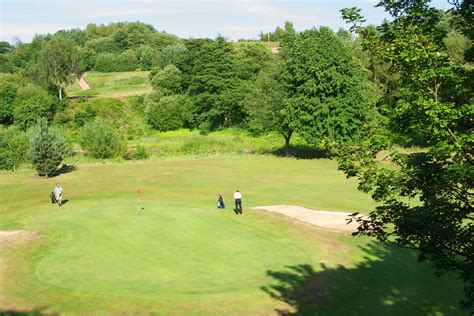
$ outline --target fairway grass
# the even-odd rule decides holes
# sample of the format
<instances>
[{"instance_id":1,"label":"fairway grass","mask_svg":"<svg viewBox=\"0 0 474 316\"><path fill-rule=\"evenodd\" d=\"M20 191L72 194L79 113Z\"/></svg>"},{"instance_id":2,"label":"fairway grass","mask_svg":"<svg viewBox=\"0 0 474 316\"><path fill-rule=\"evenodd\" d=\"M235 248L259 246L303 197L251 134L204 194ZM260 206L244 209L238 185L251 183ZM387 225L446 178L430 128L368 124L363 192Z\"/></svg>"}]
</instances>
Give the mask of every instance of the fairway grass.
<instances>
[{"instance_id":1,"label":"fairway grass","mask_svg":"<svg viewBox=\"0 0 474 316\"><path fill-rule=\"evenodd\" d=\"M108 73L94 72L88 72L83 75L90 88L90 90L83 91L77 81L66 89L66 92L69 97L107 97L111 98L116 97L125 97L145 94L151 92L152 88L148 77L150 72L144 71L134 71L130 72L112 72Z\"/></svg>"},{"instance_id":2,"label":"fairway grass","mask_svg":"<svg viewBox=\"0 0 474 316\"><path fill-rule=\"evenodd\" d=\"M157 161L78 165L75 171L48 179L37 178L30 169L0 174L0 230L25 229L35 236L0 245L0 310L28 310L45 306L46 311L70 314L92 314L149 313L177 315L273 315L276 309L310 310L312 315L458 315L457 302L461 296L461 286L451 277L435 278L432 271L424 264L417 263L414 253L372 242L365 238L354 238L345 233L328 231L276 214L248 210L253 206L283 204L293 204L315 209L367 212L374 206L369 197L357 191L355 182L346 179L331 160L302 160L264 156L243 155L196 159L172 159ZM67 203L61 208L48 203L48 194L57 181L63 186ZM243 193L244 215L235 215L232 211L232 194L237 188ZM310 273L298 276L287 272L294 266L309 267ZM222 193L227 208L221 211L216 208L216 193ZM138 184L141 189L142 210L137 209L135 191ZM277 293L278 300L269 293Z\"/></svg>"}]
</instances>

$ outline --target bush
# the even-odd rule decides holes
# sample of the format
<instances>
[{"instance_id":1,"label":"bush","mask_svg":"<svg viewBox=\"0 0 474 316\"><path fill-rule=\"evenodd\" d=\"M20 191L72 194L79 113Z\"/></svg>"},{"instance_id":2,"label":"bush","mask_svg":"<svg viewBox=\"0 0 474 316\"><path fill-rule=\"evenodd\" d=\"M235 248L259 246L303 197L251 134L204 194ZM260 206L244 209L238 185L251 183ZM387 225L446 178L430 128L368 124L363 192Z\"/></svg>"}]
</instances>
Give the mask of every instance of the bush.
<instances>
[{"instance_id":1,"label":"bush","mask_svg":"<svg viewBox=\"0 0 474 316\"><path fill-rule=\"evenodd\" d=\"M16 75L8 74L0 74L0 122L2 123L11 124L13 121L13 105L17 95L17 90L24 84L24 80L20 76Z\"/></svg>"},{"instance_id":2,"label":"bush","mask_svg":"<svg viewBox=\"0 0 474 316\"><path fill-rule=\"evenodd\" d=\"M113 124L107 120L98 117L94 121L86 123L80 132L79 141L83 149L87 151L89 155L95 158L111 158L119 156L123 153L126 144L123 136Z\"/></svg>"},{"instance_id":3,"label":"bush","mask_svg":"<svg viewBox=\"0 0 474 316\"><path fill-rule=\"evenodd\" d=\"M114 70L117 71L131 71L135 70L138 66L138 62L137 57L134 51L132 50L127 50L115 57L115 65Z\"/></svg>"},{"instance_id":4,"label":"bush","mask_svg":"<svg viewBox=\"0 0 474 316\"><path fill-rule=\"evenodd\" d=\"M115 55L111 53L102 53L97 55L94 68L95 71L104 72L111 72L115 71Z\"/></svg>"},{"instance_id":5,"label":"bush","mask_svg":"<svg viewBox=\"0 0 474 316\"><path fill-rule=\"evenodd\" d=\"M44 90L39 87L32 84L27 84L27 85L19 88L17 92L16 98L13 104L13 114L14 124L25 130L36 123L39 118L44 117L48 119L52 117L54 105L54 99Z\"/></svg>"},{"instance_id":6,"label":"bush","mask_svg":"<svg viewBox=\"0 0 474 316\"><path fill-rule=\"evenodd\" d=\"M67 147L65 139L57 130L51 129L48 126L47 118L41 118L37 120L37 125L32 128L28 131L31 145L29 151L29 157L31 162L34 166L40 176L50 176L54 174L67 153Z\"/></svg>"},{"instance_id":7,"label":"bush","mask_svg":"<svg viewBox=\"0 0 474 316\"><path fill-rule=\"evenodd\" d=\"M21 163L26 162L28 157L29 141L26 133L22 131L16 127L11 127L4 130L0 130L0 169L7 170L15 170Z\"/></svg>"},{"instance_id":8,"label":"bush","mask_svg":"<svg viewBox=\"0 0 474 316\"><path fill-rule=\"evenodd\" d=\"M149 124L154 128L160 131L166 131L175 130L183 127L188 120L190 104L188 99L186 96L178 95L174 95L170 96L165 96L156 100L156 98L151 97L146 99L146 113Z\"/></svg>"},{"instance_id":9,"label":"bush","mask_svg":"<svg viewBox=\"0 0 474 316\"><path fill-rule=\"evenodd\" d=\"M172 65L168 65L162 70L157 72L155 76L153 77L151 82L154 89L161 91L166 95L180 93L182 83L181 72L176 66Z\"/></svg>"},{"instance_id":10,"label":"bush","mask_svg":"<svg viewBox=\"0 0 474 316\"><path fill-rule=\"evenodd\" d=\"M149 154L145 147L138 145L134 150L126 154L125 159L134 160L144 160L148 158L149 156Z\"/></svg>"}]
</instances>

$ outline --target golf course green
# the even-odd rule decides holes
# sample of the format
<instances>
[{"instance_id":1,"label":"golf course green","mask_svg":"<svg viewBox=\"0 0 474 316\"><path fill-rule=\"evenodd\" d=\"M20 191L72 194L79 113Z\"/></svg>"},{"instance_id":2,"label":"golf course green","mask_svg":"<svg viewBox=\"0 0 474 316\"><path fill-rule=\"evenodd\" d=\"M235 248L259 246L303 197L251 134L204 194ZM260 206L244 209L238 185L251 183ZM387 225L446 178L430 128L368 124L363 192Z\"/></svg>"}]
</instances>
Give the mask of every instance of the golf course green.
<instances>
[{"instance_id":1,"label":"golf course green","mask_svg":"<svg viewBox=\"0 0 474 316\"><path fill-rule=\"evenodd\" d=\"M428 265L418 263L414 253L375 242L367 238L355 238L343 232L325 230L281 215L249 209L254 206L286 204L331 211L369 211L374 205L370 197L356 190L356 182L345 178L333 161L324 159L312 160L246 155L230 155L204 158L177 158L139 162L80 164L72 171L53 178L39 178L29 169L0 173L0 231L25 230L16 237L0 242L0 310L57 312L67 314L122 314L221 315L274 315L279 309L311 315L463 315L456 309L462 290L460 282L450 276L436 277ZM57 181L62 184L66 203L61 207L49 203L49 194ZM234 215L232 193L239 188L243 195L243 215ZM218 210L216 206L217 193L223 194L226 210ZM141 188L141 205L137 206L136 186Z\"/></svg>"}]
</instances>

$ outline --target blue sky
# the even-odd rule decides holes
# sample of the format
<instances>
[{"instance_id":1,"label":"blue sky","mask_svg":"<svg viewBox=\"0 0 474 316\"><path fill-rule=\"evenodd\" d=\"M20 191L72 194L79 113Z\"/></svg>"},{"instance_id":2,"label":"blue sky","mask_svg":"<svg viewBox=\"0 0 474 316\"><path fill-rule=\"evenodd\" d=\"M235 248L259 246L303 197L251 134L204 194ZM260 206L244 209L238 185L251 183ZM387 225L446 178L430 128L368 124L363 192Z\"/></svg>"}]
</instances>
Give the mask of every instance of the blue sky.
<instances>
[{"instance_id":1,"label":"blue sky","mask_svg":"<svg viewBox=\"0 0 474 316\"><path fill-rule=\"evenodd\" d=\"M139 21L151 24L158 30L174 34L184 38L193 37L215 37L220 34L232 40L240 38L256 38L260 31L269 31L288 20L293 22L297 31L313 27L328 26L336 30L344 24L338 11L342 8L356 6L361 8L368 22L378 25L386 16L382 8L373 8L378 0L272 0L116 0L78 0L74 1L40 0L0 0L0 40L13 41L16 37L25 42L29 42L35 34L53 33L60 29L83 28L89 23L104 24L121 21ZM449 7L447 0L434 0L433 4L437 7L445 9Z\"/></svg>"}]
</instances>

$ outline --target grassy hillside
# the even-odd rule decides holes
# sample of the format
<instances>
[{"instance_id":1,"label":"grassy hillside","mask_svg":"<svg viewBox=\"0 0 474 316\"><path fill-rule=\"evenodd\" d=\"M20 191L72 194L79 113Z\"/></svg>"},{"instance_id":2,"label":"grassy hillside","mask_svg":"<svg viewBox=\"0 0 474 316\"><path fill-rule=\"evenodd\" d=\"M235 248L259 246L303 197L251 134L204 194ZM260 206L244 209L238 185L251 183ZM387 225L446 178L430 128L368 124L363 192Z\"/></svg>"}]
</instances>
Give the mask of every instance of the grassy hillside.
<instances>
[{"instance_id":1,"label":"grassy hillside","mask_svg":"<svg viewBox=\"0 0 474 316\"><path fill-rule=\"evenodd\" d=\"M71 97L87 96L100 97L122 97L145 94L151 91L152 89L148 76L150 72L142 71L137 71L133 72L112 72L108 73L90 72L84 74L84 78L89 85L91 89L86 91L83 91L77 82L70 86L66 89L67 95Z\"/></svg>"}]
</instances>

